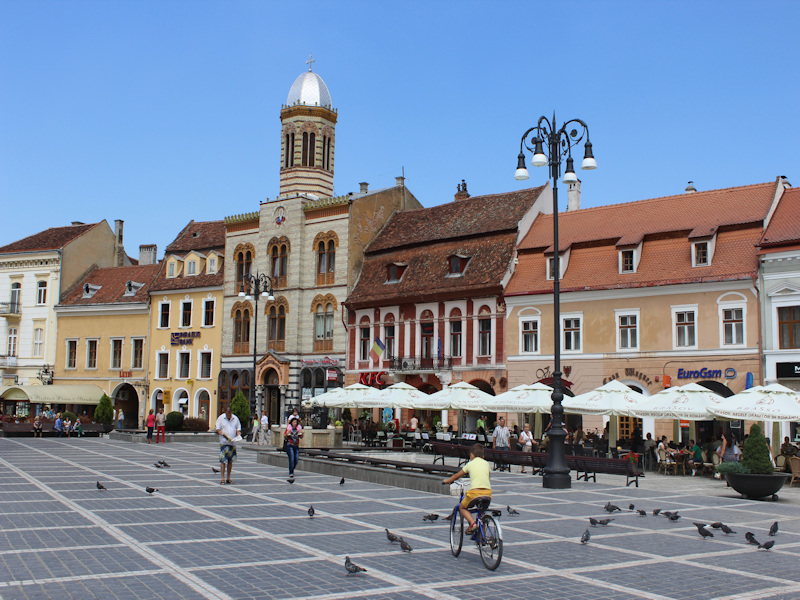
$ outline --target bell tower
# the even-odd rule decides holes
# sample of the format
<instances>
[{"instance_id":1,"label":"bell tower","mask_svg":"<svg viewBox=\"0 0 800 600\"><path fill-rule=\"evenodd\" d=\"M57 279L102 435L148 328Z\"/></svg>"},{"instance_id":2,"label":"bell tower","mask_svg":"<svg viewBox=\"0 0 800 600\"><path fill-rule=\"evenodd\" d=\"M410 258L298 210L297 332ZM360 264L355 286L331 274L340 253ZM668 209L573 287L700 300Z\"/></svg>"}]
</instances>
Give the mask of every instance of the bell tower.
<instances>
[{"instance_id":1,"label":"bell tower","mask_svg":"<svg viewBox=\"0 0 800 600\"><path fill-rule=\"evenodd\" d=\"M282 107L280 116L282 125L281 137L280 196L308 193L324 198L333 196L334 153L337 112L333 107L330 94L326 85L320 76L312 71L313 59L310 55L308 62L309 69L298 77L291 87L286 104Z\"/></svg>"}]
</instances>

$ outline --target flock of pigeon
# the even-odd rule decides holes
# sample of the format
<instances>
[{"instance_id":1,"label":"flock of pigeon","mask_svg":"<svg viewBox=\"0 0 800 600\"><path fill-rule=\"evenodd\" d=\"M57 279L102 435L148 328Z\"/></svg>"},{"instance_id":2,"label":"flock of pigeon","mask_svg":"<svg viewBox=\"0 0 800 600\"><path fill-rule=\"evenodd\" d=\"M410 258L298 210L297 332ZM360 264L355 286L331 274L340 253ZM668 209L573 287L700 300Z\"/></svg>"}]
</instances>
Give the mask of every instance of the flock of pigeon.
<instances>
[{"instance_id":1,"label":"flock of pigeon","mask_svg":"<svg viewBox=\"0 0 800 600\"><path fill-rule=\"evenodd\" d=\"M754 545L759 549L769 550L774 546L775 540L770 540L762 544L756 540L753 532L745 532L745 538L749 544ZM681 517L677 511L666 511L659 508L652 510L652 516L663 516L676 523ZM709 524L697 522L693 522L700 536L705 539L714 537L713 533L706 528ZM738 533L722 522L715 522L710 524L710 528L722 531L726 536ZM596 519L590 516L589 520L591 527L606 526L616 519L612 518ZM602 508L609 513L623 512L621 508L609 502ZM637 508L631 503L627 509L631 512L635 512L641 517L647 517L647 511ZM591 537L590 532L587 528L580 538L581 545L589 542ZM768 535L773 537L777 534L779 525L776 520L769 529Z\"/></svg>"},{"instance_id":2,"label":"flock of pigeon","mask_svg":"<svg viewBox=\"0 0 800 600\"><path fill-rule=\"evenodd\" d=\"M172 468L166 461L160 460L153 464L157 469L164 468ZM157 489L146 485L145 490L150 496L155 492L160 491ZM96 488L99 490L108 490L99 480L96 483Z\"/></svg>"}]
</instances>

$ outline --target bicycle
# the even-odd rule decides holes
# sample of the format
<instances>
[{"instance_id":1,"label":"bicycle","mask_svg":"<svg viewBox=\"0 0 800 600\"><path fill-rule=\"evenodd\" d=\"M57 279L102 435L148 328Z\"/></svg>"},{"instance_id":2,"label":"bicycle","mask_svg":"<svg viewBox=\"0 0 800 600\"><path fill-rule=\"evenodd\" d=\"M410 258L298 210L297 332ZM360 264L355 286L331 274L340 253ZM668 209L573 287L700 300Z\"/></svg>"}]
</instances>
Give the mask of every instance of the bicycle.
<instances>
[{"instance_id":1,"label":"bicycle","mask_svg":"<svg viewBox=\"0 0 800 600\"><path fill-rule=\"evenodd\" d=\"M498 568L502 559L503 547L502 531L499 521L494 517L499 517L503 513L499 510L488 510L492 497L480 496L473 499L468 506L471 513L475 516L476 528L470 539L474 541L479 550L482 562L487 569L492 571ZM453 556L458 557L462 549L464 534L464 519L459 510L460 504L464 497L464 487L462 484L460 500L455 506L451 515L450 530L450 546Z\"/></svg>"}]
</instances>

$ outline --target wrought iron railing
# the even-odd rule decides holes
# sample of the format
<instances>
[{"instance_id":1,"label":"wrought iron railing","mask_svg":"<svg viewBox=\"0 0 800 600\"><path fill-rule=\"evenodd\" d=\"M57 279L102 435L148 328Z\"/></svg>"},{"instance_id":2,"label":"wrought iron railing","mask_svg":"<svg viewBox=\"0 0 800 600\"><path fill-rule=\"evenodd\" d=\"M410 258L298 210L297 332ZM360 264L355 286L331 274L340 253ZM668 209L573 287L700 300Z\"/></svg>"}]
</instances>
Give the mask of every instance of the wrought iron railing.
<instances>
[{"instance_id":1,"label":"wrought iron railing","mask_svg":"<svg viewBox=\"0 0 800 600\"><path fill-rule=\"evenodd\" d=\"M0 302L0 314L21 314L21 303L17 302Z\"/></svg>"},{"instance_id":2,"label":"wrought iron railing","mask_svg":"<svg viewBox=\"0 0 800 600\"><path fill-rule=\"evenodd\" d=\"M416 357L399 357L390 360L390 369L396 371L424 371L429 370L433 371L440 370L445 370L452 367L452 357L424 357L418 356Z\"/></svg>"}]
</instances>

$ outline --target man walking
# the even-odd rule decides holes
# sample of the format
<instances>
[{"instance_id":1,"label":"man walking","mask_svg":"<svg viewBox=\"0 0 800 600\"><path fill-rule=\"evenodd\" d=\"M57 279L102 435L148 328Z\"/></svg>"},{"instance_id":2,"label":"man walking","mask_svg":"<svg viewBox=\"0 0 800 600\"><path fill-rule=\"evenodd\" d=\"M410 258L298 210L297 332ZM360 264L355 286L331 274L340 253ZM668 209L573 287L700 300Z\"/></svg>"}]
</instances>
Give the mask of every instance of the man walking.
<instances>
[{"instance_id":1,"label":"man walking","mask_svg":"<svg viewBox=\"0 0 800 600\"><path fill-rule=\"evenodd\" d=\"M159 443L159 435L161 438L161 442L165 444L165 424L166 418L164 414L164 410L162 406L158 411L158 412L155 418L156 430L156 443Z\"/></svg>"},{"instance_id":2,"label":"man walking","mask_svg":"<svg viewBox=\"0 0 800 600\"><path fill-rule=\"evenodd\" d=\"M236 460L236 448L234 438L241 436L241 424L237 416L232 414L230 405L228 405L225 412L218 417L215 428L216 432L219 436L220 445L221 485L232 484L231 475L233 462ZM227 478L226 475L226 463L227 465Z\"/></svg>"},{"instance_id":3,"label":"man walking","mask_svg":"<svg viewBox=\"0 0 800 600\"><path fill-rule=\"evenodd\" d=\"M509 451L510 435L510 430L506 427L504 418L501 416L498 420L498 424L492 434L493 442L492 440L494 450L505 451ZM495 460L495 469L501 471L506 470L510 470L509 466L500 461Z\"/></svg>"},{"instance_id":4,"label":"man walking","mask_svg":"<svg viewBox=\"0 0 800 600\"><path fill-rule=\"evenodd\" d=\"M122 432L124 421L124 414L122 408L120 408L117 417L118 421L118 430Z\"/></svg>"},{"instance_id":5,"label":"man walking","mask_svg":"<svg viewBox=\"0 0 800 600\"><path fill-rule=\"evenodd\" d=\"M258 445L263 445L267 439L267 437L269 430L269 420L267 410L263 410L262 415L260 421L260 425L258 434Z\"/></svg>"}]
</instances>

